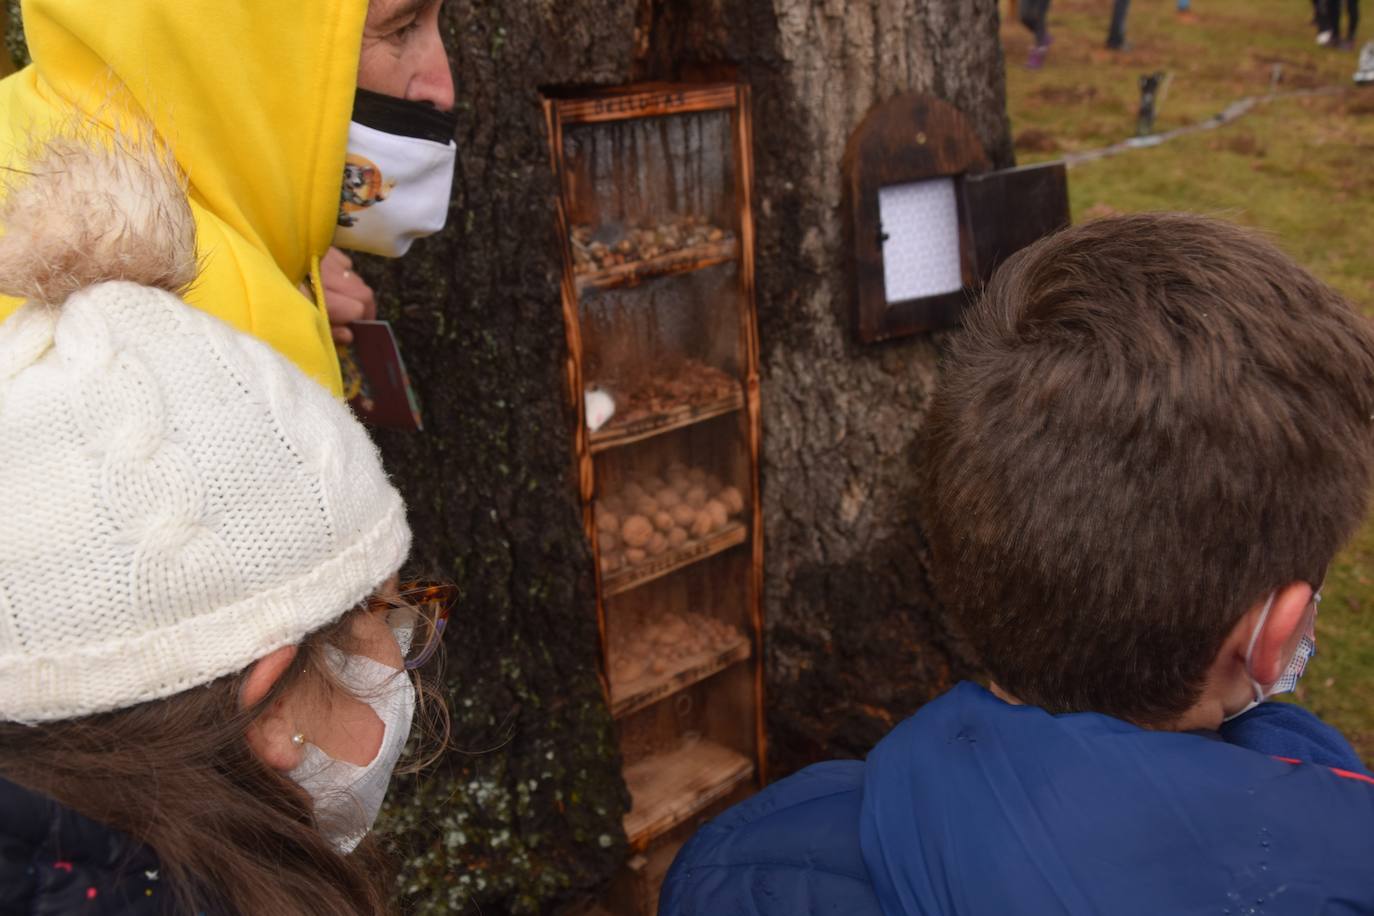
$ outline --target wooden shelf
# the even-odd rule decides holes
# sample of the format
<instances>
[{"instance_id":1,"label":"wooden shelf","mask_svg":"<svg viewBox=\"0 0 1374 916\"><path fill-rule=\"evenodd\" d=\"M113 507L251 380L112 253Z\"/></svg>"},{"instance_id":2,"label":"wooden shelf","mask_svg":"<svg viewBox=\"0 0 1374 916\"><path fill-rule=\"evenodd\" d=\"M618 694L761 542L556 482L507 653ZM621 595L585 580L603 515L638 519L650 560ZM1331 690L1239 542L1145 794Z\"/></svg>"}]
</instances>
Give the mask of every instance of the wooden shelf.
<instances>
[{"instance_id":1,"label":"wooden shelf","mask_svg":"<svg viewBox=\"0 0 1374 916\"><path fill-rule=\"evenodd\" d=\"M737 390L728 397L703 402L682 404L662 413L630 423L608 426L590 435L590 450L594 454L640 441L743 409L744 399L742 391Z\"/></svg>"},{"instance_id":2,"label":"wooden shelf","mask_svg":"<svg viewBox=\"0 0 1374 916\"><path fill-rule=\"evenodd\" d=\"M678 661L661 675L646 674L629 683L619 684L613 681L611 685L611 708L614 717L620 718L638 711L709 677L738 662L748 659L752 653L750 641L742 636L735 643L723 649L715 649Z\"/></svg>"},{"instance_id":3,"label":"wooden shelf","mask_svg":"<svg viewBox=\"0 0 1374 916\"><path fill-rule=\"evenodd\" d=\"M634 566L621 569L603 576L602 583L603 597L608 598L628 591L685 567L699 562L745 542L748 538L748 528L744 523L732 522L724 528L704 538L688 542L682 547Z\"/></svg>"},{"instance_id":4,"label":"wooden shelf","mask_svg":"<svg viewBox=\"0 0 1374 916\"><path fill-rule=\"evenodd\" d=\"M635 286L649 279L700 270L735 260L739 257L740 247L737 238L733 237L670 252L648 260L634 261L595 271L575 274L575 285L579 294L596 289L608 289Z\"/></svg>"},{"instance_id":5,"label":"wooden shelf","mask_svg":"<svg viewBox=\"0 0 1374 916\"><path fill-rule=\"evenodd\" d=\"M690 819L752 777L755 767L750 758L707 740L697 740L669 753L651 757L625 768L625 780L632 797L632 807L624 820L624 827L632 847L640 850L653 838Z\"/></svg>"}]
</instances>

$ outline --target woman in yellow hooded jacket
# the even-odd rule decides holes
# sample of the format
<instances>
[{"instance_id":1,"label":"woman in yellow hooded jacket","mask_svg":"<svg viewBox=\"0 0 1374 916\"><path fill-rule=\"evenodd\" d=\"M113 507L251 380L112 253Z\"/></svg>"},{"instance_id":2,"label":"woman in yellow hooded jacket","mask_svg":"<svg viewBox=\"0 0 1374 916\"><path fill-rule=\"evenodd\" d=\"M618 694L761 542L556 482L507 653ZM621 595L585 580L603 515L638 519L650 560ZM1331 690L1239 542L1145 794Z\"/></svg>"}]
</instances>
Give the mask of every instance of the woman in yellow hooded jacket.
<instances>
[{"instance_id":1,"label":"woman in yellow hooded jacket","mask_svg":"<svg viewBox=\"0 0 1374 916\"><path fill-rule=\"evenodd\" d=\"M202 271L187 301L272 346L337 395L342 389L320 263L340 229L346 162L356 162L354 144L379 132L352 122L360 89L389 113L381 133L394 126L402 156L393 166L364 151L402 214L378 219L370 235L356 235L355 247L393 255L405 251L392 237L417 237L442 227L453 163L451 120L447 137L429 114L453 108L453 84L438 28L439 0L132 0L110 5L81 0L23 0L22 17L33 64L0 83L0 164L18 163L44 138L74 118L114 124L130 118L151 124L187 178ZM405 211L407 187L438 211L417 215ZM0 321L21 303L0 297ZM345 276L344 287L359 288L355 277ZM333 257L338 273L347 263Z\"/></svg>"}]
</instances>

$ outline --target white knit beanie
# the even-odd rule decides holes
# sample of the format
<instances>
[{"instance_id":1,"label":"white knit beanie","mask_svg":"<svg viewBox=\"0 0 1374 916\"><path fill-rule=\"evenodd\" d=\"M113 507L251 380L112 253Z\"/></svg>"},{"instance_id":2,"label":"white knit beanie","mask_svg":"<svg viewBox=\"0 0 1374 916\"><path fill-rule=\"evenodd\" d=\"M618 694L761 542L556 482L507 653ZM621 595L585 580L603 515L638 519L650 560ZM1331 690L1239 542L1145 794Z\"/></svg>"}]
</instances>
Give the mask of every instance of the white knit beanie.
<instances>
[{"instance_id":1,"label":"white knit beanie","mask_svg":"<svg viewBox=\"0 0 1374 916\"><path fill-rule=\"evenodd\" d=\"M403 502L385 476L374 444L345 407L270 348L183 302L178 294L195 275L194 224L178 179L148 144L56 140L28 170L33 177L10 190L0 209L0 291L30 300L0 328L0 721L35 723L108 711L170 696L233 672L339 618L399 569L411 543Z\"/></svg>"}]
</instances>

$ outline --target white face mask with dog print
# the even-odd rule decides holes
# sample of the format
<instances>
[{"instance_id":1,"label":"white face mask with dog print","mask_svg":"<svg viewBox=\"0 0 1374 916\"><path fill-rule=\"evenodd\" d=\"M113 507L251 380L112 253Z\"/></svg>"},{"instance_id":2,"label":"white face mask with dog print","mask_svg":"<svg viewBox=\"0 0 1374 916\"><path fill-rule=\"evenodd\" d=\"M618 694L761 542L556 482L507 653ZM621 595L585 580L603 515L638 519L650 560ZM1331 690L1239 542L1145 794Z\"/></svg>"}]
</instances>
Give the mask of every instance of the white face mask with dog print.
<instances>
[{"instance_id":1,"label":"white face mask with dog print","mask_svg":"<svg viewBox=\"0 0 1374 916\"><path fill-rule=\"evenodd\" d=\"M415 239L436 233L446 224L457 149L452 136L456 125L455 117L426 104L386 96L359 89L355 98L334 244L344 248L389 257L404 256Z\"/></svg>"}]
</instances>

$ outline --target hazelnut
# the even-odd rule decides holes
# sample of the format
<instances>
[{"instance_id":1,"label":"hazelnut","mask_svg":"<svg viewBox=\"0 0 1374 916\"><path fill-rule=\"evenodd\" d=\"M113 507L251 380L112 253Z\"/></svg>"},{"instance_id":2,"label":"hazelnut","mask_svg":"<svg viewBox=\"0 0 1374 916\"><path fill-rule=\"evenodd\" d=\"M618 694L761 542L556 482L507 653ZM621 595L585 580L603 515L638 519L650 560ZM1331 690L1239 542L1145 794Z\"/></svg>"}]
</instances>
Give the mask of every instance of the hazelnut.
<instances>
[{"instance_id":1,"label":"hazelnut","mask_svg":"<svg viewBox=\"0 0 1374 916\"><path fill-rule=\"evenodd\" d=\"M653 526L649 519L641 515L633 515L626 519L621 528L621 535L626 545L631 548L642 548L652 539L654 532Z\"/></svg>"},{"instance_id":2,"label":"hazelnut","mask_svg":"<svg viewBox=\"0 0 1374 916\"><path fill-rule=\"evenodd\" d=\"M718 498L726 507L728 512L732 515L741 514L744 510L745 506L743 494L738 488L731 486L724 489L720 492Z\"/></svg>"},{"instance_id":3,"label":"hazelnut","mask_svg":"<svg viewBox=\"0 0 1374 916\"><path fill-rule=\"evenodd\" d=\"M712 532L713 528L711 517L708 512L704 511L698 514L690 530L691 535L695 538L702 538L707 536Z\"/></svg>"},{"instance_id":4,"label":"hazelnut","mask_svg":"<svg viewBox=\"0 0 1374 916\"><path fill-rule=\"evenodd\" d=\"M646 549L649 556L658 556L664 553L668 548L668 541L666 535L657 531L652 537Z\"/></svg>"},{"instance_id":5,"label":"hazelnut","mask_svg":"<svg viewBox=\"0 0 1374 916\"><path fill-rule=\"evenodd\" d=\"M714 499L707 502L702 514L709 516L713 530L718 530L726 526L728 522L728 512L724 503Z\"/></svg>"},{"instance_id":6,"label":"hazelnut","mask_svg":"<svg viewBox=\"0 0 1374 916\"><path fill-rule=\"evenodd\" d=\"M671 509L671 514L676 525L685 528L690 528L695 521L697 516L697 511L693 508L685 504L679 504Z\"/></svg>"},{"instance_id":7,"label":"hazelnut","mask_svg":"<svg viewBox=\"0 0 1374 916\"><path fill-rule=\"evenodd\" d=\"M684 496L684 500L686 504L694 508L699 509L703 508L706 504L708 500L708 494L706 489L702 486L698 484L691 487Z\"/></svg>"},{"instance_id":8,"label":"hazelnut","mask_svg":"<svg viewBox=\"0 0 1374 916\"><path fill-rule=\"evenodd\" d=\"M671 513L663 511L659 511L653 517L653 524L658 531L665 533L670 532L675 526L675 522Z\"/></svg>"},{"instance_id":9,"label":"hazelnut","mask_svg":"<svg viewBox=\"0 0 1374 916\"><path fill-rule=\"evenodd\" d=\"M638 548L627 548L624 553L625 561L630 565L637 565L644 562L647 557L646 551Z\"/></svg>"},{"instance_id":10,"label":"hazelnut","mask_svg":"<svg viewBox=\"0 0 1374 916\"><path fill-rule=\"evenodd\" d=\"M688 532L685 528L679 527L675 527L668 533L667 537L670 548L678 548L685 544L689 537Z\"/></svg>"}]
</instances>

